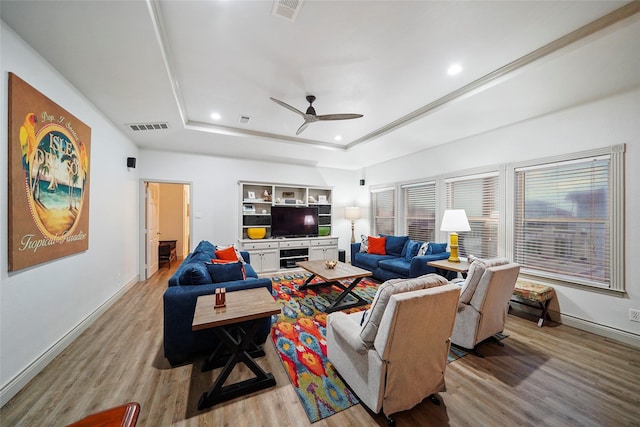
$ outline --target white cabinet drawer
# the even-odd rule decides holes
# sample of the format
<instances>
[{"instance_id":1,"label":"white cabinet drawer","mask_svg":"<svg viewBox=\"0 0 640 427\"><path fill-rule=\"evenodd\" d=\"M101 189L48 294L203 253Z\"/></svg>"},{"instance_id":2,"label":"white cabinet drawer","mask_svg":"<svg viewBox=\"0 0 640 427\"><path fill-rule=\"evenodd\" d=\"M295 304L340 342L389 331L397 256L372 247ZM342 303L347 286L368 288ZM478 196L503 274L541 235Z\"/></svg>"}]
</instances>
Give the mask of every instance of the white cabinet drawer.
<instances>
[{"instance_id":1,"label":"white cabinet drawer","mask_svg":"<svg viewBox=\"0 0 640 427\"><path fill-rule=\"evenodd\" d=\"M309 245L309 241L286 241L280 243L280 248L297 248L308 247Z\"/></svg>"},{"instance_id":2,"label":"white cabinet drawer","mask_svg":"<svg viewBox=\"0 0 640 427\"><path fill-rule=\"evenodd\" d=\"M311 242L311 246L333 246L338 245L338 239L320 239L318 240L312 240Z\"/></svg>"},{"instance_id":3,"label":"white cabinet drawer","mask_svg":"<svg viewBox=\"0 0 640 427\"><path fill-rule=\"evenodd\" d=\"M244 250L250 250L271 249L277 249L278 247L278 243L276 242L261 242L259 243L243 243L242 247L243 247Z\"/></svg>"}]
</instances>

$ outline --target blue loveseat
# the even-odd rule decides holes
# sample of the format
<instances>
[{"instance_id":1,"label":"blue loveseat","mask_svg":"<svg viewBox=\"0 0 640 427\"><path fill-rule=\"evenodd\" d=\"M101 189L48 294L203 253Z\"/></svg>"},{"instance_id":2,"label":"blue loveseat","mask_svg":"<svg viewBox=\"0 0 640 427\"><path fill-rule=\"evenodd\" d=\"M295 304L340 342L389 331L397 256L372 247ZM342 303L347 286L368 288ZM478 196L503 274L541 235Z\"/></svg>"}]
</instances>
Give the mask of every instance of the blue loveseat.
<instances>
[{"instance_id":1,"label":"blue loveseat","mask_svg":"<svg viewBox=\"0 0 640 427\"><path fill-rule=\"evenodd\" d=\"M215 348L219 341L212 329L197 331L192 331L192 323L197 297L203 295L213 294L217 288L225 287L228 292L244 289L264 287L271 293L272 288L270 278L259 278L249 263L250 259L248 252L240 252L246 262L244 266L246 279L215 283L210 274L206 264L215 258L215 246L209 242L203 240L184 260L169 280L168 287L163 296L164 308L164 353L171 365L175 365L186 362L193 356L200 353L211 351ZM260 344L264 343L270 331L271 319L266 317L256 335L256 342Z\"/></svg>"},{"instance_id":2,"label":"blue loveseat","mask_svg":"<svg viewBox=\"0 0 640 427\"><path fill-rule=\"evenodd\" d=\"M426 243L412 240L407 236L380 235L386 237L385 248L386 255L372 254L360 251L362 243L351 243L351 265L371 271L376 279L383 281L395 278L413 278L435 272L435 268L426 265L430 261L446 259L451 255L446 251L447 243ZM424 255L417 255L424 243Z\"/></svg>"}]
</instances>

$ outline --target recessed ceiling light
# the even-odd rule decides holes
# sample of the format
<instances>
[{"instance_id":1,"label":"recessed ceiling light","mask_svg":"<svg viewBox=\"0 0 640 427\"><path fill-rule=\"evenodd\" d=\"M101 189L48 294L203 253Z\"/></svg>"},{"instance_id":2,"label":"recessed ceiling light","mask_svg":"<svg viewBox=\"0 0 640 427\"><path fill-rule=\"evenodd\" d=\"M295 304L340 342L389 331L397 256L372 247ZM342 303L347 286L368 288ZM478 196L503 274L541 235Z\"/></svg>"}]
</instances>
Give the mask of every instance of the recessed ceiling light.
<instances>
[{"instance_id":1,"label":"recessed ceiling light","mask_svg":"<svg viewBox=\"0 0 640 427\"><path fill-rule=\"evenodd\" d=\"M337 134L334 138L335 141L340 141L342 140L342 136L338 135Z\"/></svg>"},{"instance_id":2,"label":"recessed ceiling light","mask_svg":"<svg viewBox=\"0 0 640 427\"><path fill-rule=\"evenodd\" d=\"M219 120L221 119L221 115L217 113L212 113L211 116L212 119L215 120Z\"/></svg>"},{"instance_id":3,"label":"recessed ceiling light","mask_svg":"<svg viewBox=\"0 0 640 427\"><path fill-rule=\"evenodd\" d=\"M462 66L460 64L456 63L452 64L451 64L448 69L447 72L449 75L455 75L459 74L462 70Z\"/></svg>"}]
</instances>

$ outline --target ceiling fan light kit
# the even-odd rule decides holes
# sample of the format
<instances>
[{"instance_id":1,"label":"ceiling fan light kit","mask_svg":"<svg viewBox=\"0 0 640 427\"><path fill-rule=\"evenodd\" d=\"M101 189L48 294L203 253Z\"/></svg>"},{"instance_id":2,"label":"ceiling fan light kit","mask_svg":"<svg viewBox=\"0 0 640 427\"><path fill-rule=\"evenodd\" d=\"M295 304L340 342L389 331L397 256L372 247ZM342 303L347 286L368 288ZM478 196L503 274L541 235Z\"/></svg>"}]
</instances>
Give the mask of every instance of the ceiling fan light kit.
<instances>
[{"instance_id":1,"label":"ceiling fan light kit","mask_svg":"<svg viewBox=\"0 0 640 427\"><path fill-rule=\"evenodd\" d=\"M296 130L296 135L301 134L309 124L319 121L324 121L343 120L354 119L363 117L363 114L345 113L337 114L317 115L316 111L312 104L317 98L313 95L307 95L306 99L309 105L305 113L290 105L273 97L269 97L272 101L288 109L301 116L304 120L303 124Z\"/></svg>"}]
</instances>

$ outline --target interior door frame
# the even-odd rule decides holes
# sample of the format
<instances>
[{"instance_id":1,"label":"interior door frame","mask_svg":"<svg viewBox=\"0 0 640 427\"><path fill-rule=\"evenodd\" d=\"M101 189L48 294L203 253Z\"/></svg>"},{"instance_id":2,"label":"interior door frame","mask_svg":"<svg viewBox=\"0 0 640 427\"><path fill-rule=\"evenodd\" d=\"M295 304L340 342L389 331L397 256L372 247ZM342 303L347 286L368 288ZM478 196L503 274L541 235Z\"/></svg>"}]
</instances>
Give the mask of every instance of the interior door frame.
<instances>
[{"instance_id":1,"label":"interior door frame","mask_svg":"<svg viewBox=\"0 0 640 427\"><path fill-rule=\"evenodd\" d=\"M141 281L147 280L146 243L146 187L146 183L170 184L187 185L189 189L189 194L190 214L188 218L189 226L189 242L186 242L190 248L192 247L193 231L193 181L184 181L153 179L140 178L139 183L139 276Z\"/></svg>"},{"instance_id":2,"label":"interior door frame","mask_svg":"<svg viewBox=\"0 0 640 427\"><path fill-rule=\"evenodd\" d=\"M153 182L146 182L145 187L146 212L145 216L146 264L145 274L147 278L152 276L159 270L159 252L160 230L160 196L161 184Z\"/></svg>"}]
</instances>

